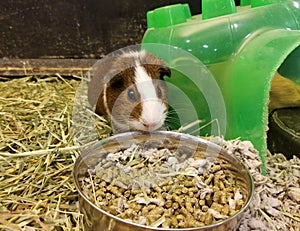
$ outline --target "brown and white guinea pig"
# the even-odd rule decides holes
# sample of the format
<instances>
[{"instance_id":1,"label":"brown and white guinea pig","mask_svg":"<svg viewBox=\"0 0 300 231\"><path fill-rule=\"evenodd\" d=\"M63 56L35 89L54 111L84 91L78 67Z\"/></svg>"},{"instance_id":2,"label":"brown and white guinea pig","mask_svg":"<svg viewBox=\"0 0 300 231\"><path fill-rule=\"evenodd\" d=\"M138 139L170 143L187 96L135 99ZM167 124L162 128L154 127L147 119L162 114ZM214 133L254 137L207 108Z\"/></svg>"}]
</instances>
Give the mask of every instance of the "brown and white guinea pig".
<instances>
[{"instance_id":1,"label":"brown and white guinea pig","mask_svg":"<svg viewBox=\"0 0 300 231\"><path fill-rule=\"evenodd\" d=\"M96 105L95 112L99 115L107 117L111 123L112 127L114 133L137 130L150 132L162 128L167 115L168 108L167 95L167 87L164 81L164 76L171 77L171 71L161 59L148 52L143 51L133 51L110 57L96 65L92 73L91 80L88 87L88 97L91 105Z\"/></svg>"}]
</instances>

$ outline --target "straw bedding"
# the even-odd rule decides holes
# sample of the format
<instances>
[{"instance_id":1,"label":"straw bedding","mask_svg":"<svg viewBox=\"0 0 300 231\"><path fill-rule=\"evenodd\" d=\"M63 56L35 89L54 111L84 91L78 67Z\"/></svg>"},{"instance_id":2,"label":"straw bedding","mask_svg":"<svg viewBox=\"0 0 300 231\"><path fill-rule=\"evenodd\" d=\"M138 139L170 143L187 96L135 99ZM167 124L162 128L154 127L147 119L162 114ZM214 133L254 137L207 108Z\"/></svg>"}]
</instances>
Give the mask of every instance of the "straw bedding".
<instances>
[{"instance_id":1,"label":"straw bedding","mask_svg":"<svg viewBox=\"0 0 300 231\"><path fill-rule=\"evenodd\" d=\"M79 153L79 146L75 141L72 126L72 117L73 103L76 90L80 83L80 78L75 76L66 79L56 74L56 76L40 77L28 76L21 78L8 79L0 78L0 215L0 230L22 230L26 231L41 230L81 230L82 217L78 209L78 196L72 178L72 171L73 165ZM281 155L268 155L268 176L260 176L259 171L259 162L258 155L249 142L231 141L226 141L219 139L214 140L238 156L244 149L244 155L240 155L241 160L248 165L254 176L256 188L253 204L239 230L265 230L266 226L270 230L299 230L300 224L299 204L300 200L300 162L298 158L287 160ZM108 133L110 129L103 129Z\"/></svg>"},{"instance_id":2,"label":"straw bedding","mask_svg":"<svg viewBox=\"0 0 300 231\"><path fill-rule=\"evenodd\" d=\"M78 154L78 148L75 144L71 129L72 123L72 103L76 88L79 82L74 79L64 80L58 77L42 78L27 77L18 79L4 80L0 82L0 206L0 230L80 230L80 223L81 217L77 208L77 194L74 188L71 176L73 164Z\"/></svg>"}]
</instances>

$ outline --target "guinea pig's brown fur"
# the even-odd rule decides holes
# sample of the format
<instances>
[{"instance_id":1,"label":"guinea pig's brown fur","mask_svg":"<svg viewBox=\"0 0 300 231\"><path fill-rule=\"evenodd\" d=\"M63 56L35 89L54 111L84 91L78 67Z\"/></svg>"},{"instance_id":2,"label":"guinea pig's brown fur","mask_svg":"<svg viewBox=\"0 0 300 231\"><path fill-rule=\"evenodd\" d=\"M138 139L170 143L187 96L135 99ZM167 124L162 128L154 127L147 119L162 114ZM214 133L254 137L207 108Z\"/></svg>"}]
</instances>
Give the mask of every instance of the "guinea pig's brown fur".
<instances>
[{"instance_id":1,"label":"guinea pig's brown fur","mask_svg":"<svg viewBox=\"0 0 300 231\"><path fill-rule=\"evenodd\" d=\"M272 82L270 94L269 110L270 112L276 109L292 107L300 107L300 86L291 80L282 76L277 72L276 73Z\"/></svg>"},{"instance_id":2,"label":"guinea pig's brown fur","mask_svg":"<svg viewBox=\"0 0 300 231\"><path fill-rule=\"evenodd\" d=\"M140 130L149 131L159 129L164 122L168 107L167 98L167 89L166 84L163 79L164 76L171 76L170 69L166 66L162 60L148 52L142 51L140 52L125 53L115 57L110 58L109 62L105 62L95 67L91 81L89 85L89 101L95 103L95 97L97 97L95 112L99 115L107 117L111 122L114 132L117 133L132 130ZM153 90L153 86L156 93L156 97L152 94L151 98L145 98L149 91ZM147 108L145 113L145 104ZM155 121L159 119L163 121ZM154 102L147 102L152 100ZM136 82L138 79L139 83Z\"/></svg>"}]
</instances>

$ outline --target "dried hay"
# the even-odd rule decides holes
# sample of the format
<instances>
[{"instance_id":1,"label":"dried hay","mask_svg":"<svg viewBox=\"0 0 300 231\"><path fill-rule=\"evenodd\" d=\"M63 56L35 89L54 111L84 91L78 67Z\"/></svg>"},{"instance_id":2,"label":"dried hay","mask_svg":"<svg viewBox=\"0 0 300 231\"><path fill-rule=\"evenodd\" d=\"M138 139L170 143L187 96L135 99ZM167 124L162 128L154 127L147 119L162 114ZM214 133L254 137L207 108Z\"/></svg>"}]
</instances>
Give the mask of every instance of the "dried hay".
<instances>
[{"instance_id":1,"label":"dried hay","mask_svg":"<svg viewBox=\"0 0 300 231\"><path fill-rule=\"evenodd\" d=\"M0 88L1 95L0 100L0 230L80 230L81 217L77 208L77 195L72 180L71 174L74 161L78 155L78 147L75 143L72 128L72 104L75 92L79 82L77 78L63 79L57 76L42 78L29 77L0 81Z\"/></svg>"},{"instance_id":2,"label":"dried hay","mask_svg":"<svg viewBox=\"0 0 300 231\"><path fill-rule=\"evenodd\" d=\"M79 153L79 147L75 141L72 126L72 119L73 103L76 90L80 83L80 78L74 77L66 79L58 75L40 78L30 76L17 79L0 79L0 220L0 230L12 231L19 230L81 230L82 217L78 209L78 196L72 178L72 171L73 165ZM276 230L299 230L300 218L299 210L300 164L299 158L288 161L281 155L268 155L268 176L260 176L259 171L259 162L257 152L251 155L252 145L245 147L245 142L233 141L220 142L234 153L241 153L241 149L250 150L240 157L250 168L254 176L256 187L254 203L242 224L240 230L262 230L266 227ZM100 117L95 126L99 128L101 137L107 137L110 131L104 121ZM273 198L278 198L280 202Z\"/></svg>"}]
</instances>

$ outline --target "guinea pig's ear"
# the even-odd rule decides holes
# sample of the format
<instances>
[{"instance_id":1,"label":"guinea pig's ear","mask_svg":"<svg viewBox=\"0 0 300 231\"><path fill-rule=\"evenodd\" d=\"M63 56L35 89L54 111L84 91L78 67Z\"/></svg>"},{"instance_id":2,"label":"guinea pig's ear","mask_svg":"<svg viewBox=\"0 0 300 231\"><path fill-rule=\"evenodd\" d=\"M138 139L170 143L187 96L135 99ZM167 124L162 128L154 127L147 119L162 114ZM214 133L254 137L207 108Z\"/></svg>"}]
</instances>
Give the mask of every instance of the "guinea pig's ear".
<instances>
[{"instance_id":1,"label":"guinea pig's ear","mask_svg":"<svg viewBox=\"0 0 300 231\"><path fill-rule=\"evenodd\" d=\"M114 89L122 89L124 86L124 80L122 76L123 75L118 74L114 76L109 82L110 87Z\"/></svg>"},{"instance_id":2,"label":"guinea pig's ear","mask_svg":"<svg viewBox=\"0 0 300 231\"><path fill-rule=\"evenodd\" d=\"M166 76L171 77L171 71L169 67L165 66L161 66L159 69L160 77L161 80L163 80L163 77Z\"/></svg>"}]
</instances>

